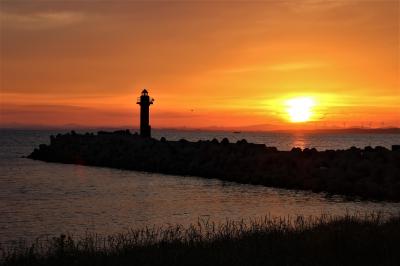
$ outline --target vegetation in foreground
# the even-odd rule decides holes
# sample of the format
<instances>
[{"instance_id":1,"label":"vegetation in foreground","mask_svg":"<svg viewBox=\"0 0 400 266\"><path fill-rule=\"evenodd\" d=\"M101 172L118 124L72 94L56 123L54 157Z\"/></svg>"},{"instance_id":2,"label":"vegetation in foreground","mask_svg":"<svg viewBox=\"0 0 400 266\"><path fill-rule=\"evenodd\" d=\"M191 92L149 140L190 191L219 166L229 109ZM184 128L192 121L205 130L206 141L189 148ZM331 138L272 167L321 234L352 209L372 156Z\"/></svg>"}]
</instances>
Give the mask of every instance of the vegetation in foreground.
<instances>
[{"instance_id":1,"label":"vegetation in foreground","mask_svg":"<svg viewBox=\"0 0 400 266\"><path fill-rule=\"evenodd\" d=\"M43 243L39 241L29 247L5 250L0 250L2 254L1 260L4 265L189 265L376 265L400 265L400 254L399 250L400 236L400 216L383 220L378 214L362 217L357 216L333 217L324 217L309 219L298 217L294 220L268 217L248 223L229 221L220 225L204 222L185 228L180 226L164 228L149 228L106 237L91 235L78 239L63 235Z\"/></svg>"},{"instance_id":2,"label":"vegetation in foreground","mask_svg":"<svg viewBox=\"0 0 400 266\"><path fill-rule=\"evenodd\" d=\"M314 149L305 149L295 148L291 151L279 151L273 147L267 147L262 144L251 144L243 140L230 144L228 139L207 141L190 142L185 140L175 141L168 141L163 138L159 141L155 139L143 138L126 130L122 131L79 134L73 132L62 135L51 136L50 145L40 145L28 158L46 161L108 167L123 169L179 175L187 175L219 179L237 182L293 189L311 190L315 192L322 192L382 200L400 201L400 148L394 144L393 151L381 147L360 149L354 147L347 150L336 150L318 151Z\"/></svg>"}]
</instances>

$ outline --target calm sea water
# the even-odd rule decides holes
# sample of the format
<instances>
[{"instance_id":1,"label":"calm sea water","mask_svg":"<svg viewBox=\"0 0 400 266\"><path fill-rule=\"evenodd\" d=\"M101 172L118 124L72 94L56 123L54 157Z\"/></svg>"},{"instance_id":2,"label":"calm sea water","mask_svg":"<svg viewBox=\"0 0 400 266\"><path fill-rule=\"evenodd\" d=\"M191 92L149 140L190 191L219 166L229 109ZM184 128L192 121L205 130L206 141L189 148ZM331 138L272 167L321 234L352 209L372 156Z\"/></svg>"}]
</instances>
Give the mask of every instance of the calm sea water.
<instances>
[{"instance_id":1,"label":"calm sea water","mask_svg":"<svg viewBox=\"0 0 400 266\"><path fill-rule=\"evenodd\" d=\"M48 163L21 158L27 155L40 144L49 142L49 135L59 133L63 131L44 131L0 130L0 244L13 245L20 239L31 241L38 237L45 237L68 233L81 236L86 231L108 234L123 232L129 229L153 225L186 224L197 222L199 218L220 222L230 219L237 220L258 218L268 214L273 216L316 215L324 214L341 215L346 213L380 211L386 214L400 214L400 203L360 201L349 201L340 196L330 197L321 194L248 185L191 177L169 176L165 175L94 167ZM228 137L232 142L245 137L249 142L264 143L268 146L275 146L282 150L288 150L294 146L303 147L315 147L319 150L382 145L388 147L394 144L399 144L400 136L388 134L298 134L246 133L237 134L218 132L155 131L154 137L159 138L163 136L170 140L184 138L192 140Z\"/></svg>"}]
</instances>

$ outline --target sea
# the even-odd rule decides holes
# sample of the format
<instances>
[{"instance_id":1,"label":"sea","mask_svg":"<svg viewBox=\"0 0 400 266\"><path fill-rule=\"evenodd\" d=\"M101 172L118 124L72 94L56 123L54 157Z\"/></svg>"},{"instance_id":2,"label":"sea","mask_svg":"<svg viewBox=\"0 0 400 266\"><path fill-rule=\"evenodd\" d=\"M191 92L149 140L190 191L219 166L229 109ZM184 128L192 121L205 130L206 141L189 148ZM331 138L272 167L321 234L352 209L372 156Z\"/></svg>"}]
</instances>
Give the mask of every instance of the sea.
<instances>
[{"instance_id":1,"label":"sea","mask_svg":"<svg viewBox=\"0 0 400 266\"><path fill-rule=\"evenodd\" d=\"M163 227L179 224L185 226L202 221L221 223L231 220L249 221L267 216L274 217L318 216L323 215L340 216L348 214L366 215L372 213L379 213L385 216L400 215L400 203L373 201L367 201L335 195L305 191L281 189L187 176L178 176L86 166L41 162L25 158L34 148L43 143L49 143L49 136L68 132L64 130L23 130L1 129L0 134L0 246L13 246L64 234L80 237L88 233L104 235L123 233L129 230L147 227ZM391 145L400 144L400 134L348 133L293 133L239 132L167 130L153 130L153 137L157 139L164 137L168 140L186 139L192 141L216 138L220 140L226 137L232 142L243 139L253 143L259 143L276 147L280 150L289 150L293 147L308 148L315 148L319 150L336 149L346 149L350 147L381 146L391 148Z\"/></svg>"}]
</instances>

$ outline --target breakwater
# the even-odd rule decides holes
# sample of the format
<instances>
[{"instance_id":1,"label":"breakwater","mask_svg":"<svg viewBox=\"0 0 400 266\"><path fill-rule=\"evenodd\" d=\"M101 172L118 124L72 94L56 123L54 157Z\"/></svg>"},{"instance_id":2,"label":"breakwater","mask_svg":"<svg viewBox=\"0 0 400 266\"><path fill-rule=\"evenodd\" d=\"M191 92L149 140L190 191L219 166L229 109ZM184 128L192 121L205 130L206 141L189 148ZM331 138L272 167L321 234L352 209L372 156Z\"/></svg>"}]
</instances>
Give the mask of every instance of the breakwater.
<instances>
[{"instance_id":1,"label":"breakwater","mask_svg":"<svg viewBox=\"0 0 400 266\"><path fill-rule=\"evenodd\" d=\"M73 132L51 136L49 145L42 144L30 154L28 158L45 161L108 167L180 175L189 175L277 187L310 190L317 192L324 192L367 198L400 201L400 152L380 147L359 149L354 147L346 150L336 150L318 151L314 149L303 149L295 148L290 151L279 151L273 147L267 147L261 144L251 144L244 140L230 144L227 138L220 142L216 140L191 142L185 140L175 141L160 140L143 138L128 131L118 131L114 132L104 132L80 134Z\"/></svg>"}]
</instances>

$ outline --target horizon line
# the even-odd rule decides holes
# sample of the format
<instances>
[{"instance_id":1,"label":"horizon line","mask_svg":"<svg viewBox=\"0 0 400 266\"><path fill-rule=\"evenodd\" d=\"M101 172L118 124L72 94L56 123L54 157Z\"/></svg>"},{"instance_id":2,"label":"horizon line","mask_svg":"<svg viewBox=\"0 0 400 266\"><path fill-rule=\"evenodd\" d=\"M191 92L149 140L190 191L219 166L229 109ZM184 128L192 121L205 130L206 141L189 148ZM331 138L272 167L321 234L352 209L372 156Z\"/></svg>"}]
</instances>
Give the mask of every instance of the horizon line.
<instances>
[{"instance_id":1,"label":"horizon line","mask_svg":"<svg viewBox=\"0 0 400 266\"><path fill-rule=\"evenodd\" d=\"M251 126L227 127L210 126L197 128L181 126L182 127L156 127L151 130L166 130L189 131L198 131L213 132L217 131L238 133L249 132L312 132L345 131L350 131L363 132L372 131L377 132L400 133L400 127L395 126L379 127L335 127L313 128L297 128L257 129L251 129L251 127L258 126L260 125L255 125ZM31 125L0 125L0 130L123 130L121 129L135 130L139 131L139 127L123 125L117 126L104 125L94 126L89 126L69 124L61 125L46 125L35 124Z\"/></svg>"}]
</instances>

